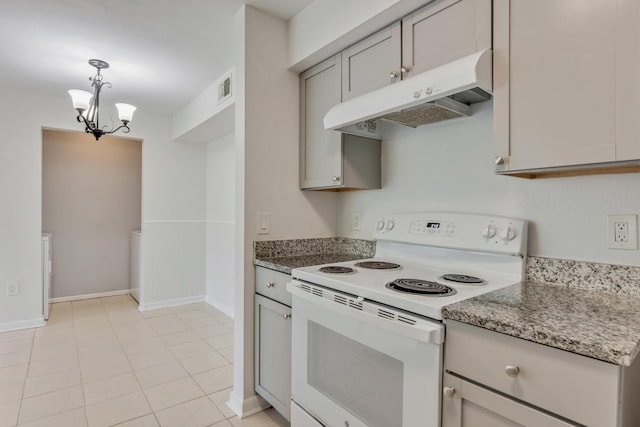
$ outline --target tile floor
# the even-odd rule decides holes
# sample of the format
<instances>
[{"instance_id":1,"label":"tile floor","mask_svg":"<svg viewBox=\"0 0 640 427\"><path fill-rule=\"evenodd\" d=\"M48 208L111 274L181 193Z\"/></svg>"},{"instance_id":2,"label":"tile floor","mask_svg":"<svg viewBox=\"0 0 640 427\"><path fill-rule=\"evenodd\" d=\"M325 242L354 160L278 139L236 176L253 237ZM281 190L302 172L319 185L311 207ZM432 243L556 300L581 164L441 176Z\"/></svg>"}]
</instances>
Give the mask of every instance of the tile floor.
<instances>
[{"instance_id":1,"label":"tile floor","mask_svg":"<svg viewBox=\"0 0 640 427\"><path fill-rule=\"evenodd\" d=\"M180 427L203 426L228 427L279 427L288 426L287 422L271 409L240 421L226 405L232 385L233 320L204 302L139 313L136 302L127 295L120 296L53 304L47 327L4 333L0 333L0 427L18 426L41 427L94 427L109 426L136 427L173 426Z\"/></svg>"}]
</instances>

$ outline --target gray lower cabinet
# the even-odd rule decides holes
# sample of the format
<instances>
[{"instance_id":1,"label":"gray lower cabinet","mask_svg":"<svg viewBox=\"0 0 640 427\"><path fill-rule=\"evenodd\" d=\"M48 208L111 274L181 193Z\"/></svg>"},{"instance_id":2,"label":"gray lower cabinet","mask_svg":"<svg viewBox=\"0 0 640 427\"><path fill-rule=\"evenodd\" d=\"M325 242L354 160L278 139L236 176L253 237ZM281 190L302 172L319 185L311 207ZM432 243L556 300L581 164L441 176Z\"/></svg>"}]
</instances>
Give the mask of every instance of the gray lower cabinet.
<instances>
[{"instance_id":1,"label":"gray lower cabinet","mask_svg":"<svg viewBox=\"0 0 640 427\"><path fill-rule=\"evenodd\" d=\"M256 267L256 292L265 291L271 298L255 293L255 391L268 402L286 419L290 421L291 404L291 306L270 298L285 299L287 294L285 286L292 276L259 267Z\"/></svg>"},{"instance_id":2,"label":"gray lower cabinet","mask_svg":"<svg viewBox=\"0 0 640 427\"><path fill-rule=\"evenodd\" d=\"M497 427L516 426L539 427L573 426L612 427L630 427L640 425L640 409L637 405L640 388L640 362L627 367L620 366L457 322L447 321L443 386L442 427Z\"/></svg>"},{"instance_id":3,"label":"gray lower cabinet","mask_svg":"<svg viewBox=\"0 0 640 427\"><path fill-rule=\"evenodd\" d=\"M341 55L338 54L302 73L300 77L300 188L304 190L350 190L379 189L381 185L381 176L380 141L366 138L343 134L337 131L324 129L323 118L330 108L342 101L341 70L342 66Z\"/></svg>"},{"instance_id":4,"label":"gray lower cabinet","mask_svg":"<svg viewBox=\"0 0 640 427\"><path fill-rule=\"evenodd\" d=\"M520 427L524 426L537 427L574 427L578 425L567 422L487 389L445 372L443 380L444 394L442 413L442 427Z\"/></svg>"}]
</instances>

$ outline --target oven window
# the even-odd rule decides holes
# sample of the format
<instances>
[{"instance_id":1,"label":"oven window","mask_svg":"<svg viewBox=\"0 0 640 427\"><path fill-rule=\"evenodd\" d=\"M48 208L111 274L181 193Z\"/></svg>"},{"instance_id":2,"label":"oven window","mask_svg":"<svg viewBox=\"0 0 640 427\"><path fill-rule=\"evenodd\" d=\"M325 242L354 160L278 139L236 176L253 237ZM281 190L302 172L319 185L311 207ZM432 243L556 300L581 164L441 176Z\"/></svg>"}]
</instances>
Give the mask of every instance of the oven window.
<instances>
[{"instance_id":1,"label":"oven window","mask_svg":"<svg viewBox=\"0 0 640 427\"><path fill-rule=\"evenodd\" d=\"M398 360L309 320L308 326L307 383L359 419L372 427L402 427L403 375L403 363Z\"/></svg>"}]
</instances>

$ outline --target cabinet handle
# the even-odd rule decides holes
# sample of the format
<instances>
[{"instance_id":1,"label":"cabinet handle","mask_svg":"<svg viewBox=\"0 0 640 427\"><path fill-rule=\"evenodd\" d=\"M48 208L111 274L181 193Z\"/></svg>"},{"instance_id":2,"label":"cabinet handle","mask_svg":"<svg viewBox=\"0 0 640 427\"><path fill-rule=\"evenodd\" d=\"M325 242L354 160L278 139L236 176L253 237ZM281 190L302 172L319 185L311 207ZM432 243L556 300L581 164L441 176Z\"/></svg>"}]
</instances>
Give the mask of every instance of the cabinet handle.
<instances>
[{"instance_id":1,"label":"cabinet handle","mask_svg":"<svg viewBox=\"0 0 640 427\"><path fill-rule=\"evenodd\" d=\"M332 179L333 182L337 182L340 181L340 177L338 176L333 176Z\"/></svg>"},{"instance_id":2,"label":"cabinet handle","mask_svg":"<svg viewBox=\"0 0 640 427\"><path fill-rule=\"evenodd\" d=\"M273 288L275 285L275 283L273 282L268 282L266 286L268 288Z\"/></svg>"},{"instance_id":3,"label":"cabinet handle","mask_svg":"<svg viewBox=\"0 0 640 427\"><path fill-rule=\"evenodd\" d=\"M494 159L494 163L496 166L501 165L503 165L505 161L503 157L501 156L496 156Z\"/></svg>"},{"instance_id":4,"label":"cabinet handle","mask_svg":"<svg viewBox=\"0 0 640 427\"><path fill-rule=\"evenodd\" d=\"M392 79L394 79L398 78L398 73L396 71L392 71L389 73L389 77Z\"/></svg>"},{"instance_id":5,"label":"cabinet handle","mask_svg":"<svg viewBox=\"0 0 640 427\"><path fill-rule=\"evenodd\" d=\"M286 320L290 319L291 318L291 314L285 313L287 314L283 314L283 318Z\"/></svg>"},{"instance_id":6,"label":"cabinet handle","mask_svg":"<svg viewBox=\"0 0 640 427\"><path fill-rule=\"evenodd\" d=\"M444 387L443 391L443 395L448 398L452 398L455 394L456 393L456 389L453 387Z\"/></svg>"},{"instance_id":7,"label":"cabinet handle","mask_svg":"<svg viewBox=\"0 0 640 427\"><path fill-rule=\"evenodd\" d=\"M403 75L409 72L410 70L410 68L406 66L403 65L400 70Z\"/></svg>"},{"instance_id":8,"label":"cabinet handle","mask_svg":"<svg viewBox=\"0 0 640 427\"><path fill-rule=\"evenodd\" d=\"M505 373L510 377L514 378L518 376L520 371L519 367L514 365L507 365L505 368Z\"/></svg>"}]
</instances>

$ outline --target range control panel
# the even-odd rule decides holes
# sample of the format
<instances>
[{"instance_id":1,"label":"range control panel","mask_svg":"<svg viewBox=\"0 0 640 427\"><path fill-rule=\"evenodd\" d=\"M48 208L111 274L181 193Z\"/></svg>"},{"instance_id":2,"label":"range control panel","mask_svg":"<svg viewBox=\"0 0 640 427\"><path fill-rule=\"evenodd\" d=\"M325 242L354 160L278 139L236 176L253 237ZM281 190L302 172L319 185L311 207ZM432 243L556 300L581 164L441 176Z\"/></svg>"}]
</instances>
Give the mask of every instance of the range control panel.
<instances>
[{"instance_id":1,"label":"range control panel","mask_svg":"<svg viewBox=\"0 0 640 427\"><path fill-rule=\"evenodd\" d=\"M464 250L510 254L515 255L526 255L527 249L527 220L475 214L439 213L411 213L391 214L380 217L376 223L373 237L378 240L384 240Z\"/></svg>"}]
</instances>

